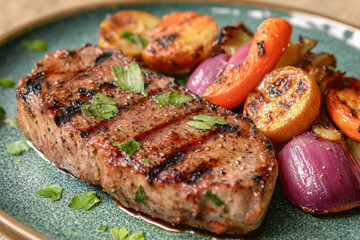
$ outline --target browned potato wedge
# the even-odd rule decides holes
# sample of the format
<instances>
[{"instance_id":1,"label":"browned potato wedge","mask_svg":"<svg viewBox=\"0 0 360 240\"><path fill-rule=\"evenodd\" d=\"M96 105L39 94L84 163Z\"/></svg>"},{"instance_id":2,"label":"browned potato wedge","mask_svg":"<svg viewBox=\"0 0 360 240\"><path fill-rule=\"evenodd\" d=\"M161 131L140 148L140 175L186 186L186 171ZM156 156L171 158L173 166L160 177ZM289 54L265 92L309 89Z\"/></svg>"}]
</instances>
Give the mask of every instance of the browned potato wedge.
<instances>
[{"instance_id":1,"label":"browned potato wedge","mask_svg":"<svg viewBox=\"0 0 360 240\"><path fill-rule=\"evenodd\" d=\"M212 46L218 26L215 20L209 16L190 11L186 11L184 12L174 12L164 16L151 35L151 39L142 54L142 58L149 66L151 68L166 74L180 74L190 72L195 66L208 57L209 57L212 51Z\"/></svg>"},{"instance_id":2,"label":"browned potato wedge","mask_svg":"<svg viewBox=\"0 0 360 240\"><path fill-rule=\"evenodd\" d=\"M242 24L240 23L239 23L232 26L226 26L222 28L217 32L217 36L215 42L212 44L217 48L213 51L218 52L224 52L230 55L234 55L237 51L238 50L252 39L253 35L253 33Z\"/></svg>"},{"instance_id":3,"label":"browned potato wedge","mask_svg":"<svg viewBox=\"0 0 360 240\"><path fill-rule=\"evenodd\" d=\"M137 58L139 58L144 47L150 38L151 32L159 22L160 18L149 13L143 11L131 10L125 11L120 11L112 15L107 17L100 25L98 33L99 37L98 43L100 47L107 48L115 48L120 49L128 55Z\"/></svg>"}]
</instances>

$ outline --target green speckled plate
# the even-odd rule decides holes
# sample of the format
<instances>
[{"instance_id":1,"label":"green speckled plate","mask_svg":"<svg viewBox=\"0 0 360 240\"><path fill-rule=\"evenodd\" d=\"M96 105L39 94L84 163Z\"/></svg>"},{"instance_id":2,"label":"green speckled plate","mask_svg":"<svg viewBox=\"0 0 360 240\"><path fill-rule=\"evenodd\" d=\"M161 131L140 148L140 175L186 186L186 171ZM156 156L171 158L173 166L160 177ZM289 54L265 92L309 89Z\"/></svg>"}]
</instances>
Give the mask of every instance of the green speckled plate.
<instances>
[{"instance_id":1,"label":"green speckled plate","mask_svg":"<svg viewBox=\"0 0 360 240\"><path fill-rule=\"evenodd\" d=\"M110 196L98 188L88 185L83 181L58 171L54 165L40 158L33 149L20 156L12 156L6 153L6 146L9 142L25 138L20 132L2 123L0 129L0 210L0 229L14 231L14 227L8 225L7 219L9 215L43 235L55 239L113 239L109 231L105 233L96 229L104 224L110 228L117 226L126 226L132 231L143 231L147 239L202 239L206 237L189 233L171 233L161 230L143 221L128 215L117 207ZM293 38L295 42L299 34L318 39L319 43L315 49L316 52L331 52L335 54L338 62L338 68L346 71L348 76L354 76L360 78L360 30L331 20L316 16L297 12L287 12L263 8L237 5L193 3L148 3L150 4L120 6L108 8L102 8L79 13L53 21L28 31L0 46L1 63L0 68L0 77L11 77L17 80L32 70L34 63L43 57L42 53L28 51L21 43L23 40L44 39L48 44L48 51L53 51L60 48L71 48L78 47L85 43L97 43L97 28L107 14L126 9L135 9L147 11L159 16L177 10L193 10L213 16L218 22L220 26L232 24L241 21L254 31L264 18L281 16L289 20L294 25ZM305 213L285 199L277 187L273 197L267 219L257 238L293 239L360 239L360 215L359 208L339 213L321 216ZM90 211L72 210L66 206L74 195L94 190L102 200L101 204ZM9 89L0 86L0 104L6 109L8 119L16 117L16 108L15 87ZM64 187L63 196L59 202L52 202L36 195L36 191L46 184L57 184ZM26 235L27 229L19 225L17 229L19 235Z\"/></svg>"}]
</instances>

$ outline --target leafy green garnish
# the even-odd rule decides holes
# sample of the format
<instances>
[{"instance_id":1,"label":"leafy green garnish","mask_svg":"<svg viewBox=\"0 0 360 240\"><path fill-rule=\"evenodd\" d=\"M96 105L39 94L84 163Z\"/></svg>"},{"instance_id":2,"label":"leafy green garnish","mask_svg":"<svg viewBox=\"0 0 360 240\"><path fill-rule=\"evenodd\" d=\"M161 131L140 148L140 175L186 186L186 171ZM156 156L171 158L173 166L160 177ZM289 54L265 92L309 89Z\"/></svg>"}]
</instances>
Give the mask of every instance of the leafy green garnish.
<instances>
[{"instance_id":1,"label":"leafy green garnish","mask_svg":"<svg viewBox=\"0 0 360 240\"><path fill-rule=\"evenodd\" d=\"M200 121L189 121L185 123L188 125L199 129L206 130L211 129L211 127L208 123Z\"/></svg>"},{"instance_id":2,"label":"leafy green garnish","mask_svg":"<svg viewBox=\"0 0 360 240\"><path fill-rule=\"evenodd\" d=\"M13 155L19 155L23 153L24 151L28 151L30 148L24 139L19 141L13 142L7 145L7 152Z\"/></svg>"},{"instance_id":3,"label":"leafy green garnish","mask_svg":"<svg viewBox=\"0 0 360 240\"><path fill-rule=\"evenodd\" d=\"M148 44L148 40L136 34L126 31L125 31L121 33L120 37L125 38L129 40L134 43L139 43L144 47Z\"/></svg>"},{"instance_id":4,"label":"leafy green garnish","mask_svg":"<svg viewBox=\"0 0 360 240\"><path fill-rule=\"evenodd\" d=\"M210 200L217 206L222 206L223 204L224 208L224 211L227 212L228 212L227 206L225 205L223 201L220 200L217 196L213 194L209 191L206 191L205 196Z\"/></svg>"},{"instance_id":5,"label":"leafy green garnish","mask_svg":"<svg viewBox=\"0 0 360 240\"><path fill-rule=\"evenodd\" d=\"M182 104L188 102L192 100L193 99L187 96L182 96L181 93L177 92L168 92L170 93L165 93L160 95L156 95L155 98L162 106L166 106L167 102L168 103L176 107L181 107Z\"/></svg>"},{"instance_id":6,"label":"leafy green garnish","mask_svg":"<svg viewBox=\"0 0 360 240\"><path fill-rule=\"evenodd\" d=\"M116 113L118 113L118 109L116 105L116 102L114 101L110 98L100 93L96 93L92 100L91 99L90 104L84 105L81 106L81 109L84 114L103 118L109 120L112 116L113 118Z\"/></svg>"},{"instance_id":7,"label":"leafy green garnish","mask_svg":"<svg viewBox=\"0 0 360 240\"><path fill-rule=\"evenodd\" d=\"M81 194L78 195L73 197L68 205L69 208L74 209L84 209L85 211L89 210L100 203L100 199L98 198L94 192L90 192Z\"/></svg>"},{"instance_id":8,"label":"leafy green garnish","mask_svg":"<svg viewBox=\"0 0 360 240\"><path fill-rule=\"evenodd\" d=\"M129 157L133 155L136 151L142 144L141 143L136 141L131 140L123 143L112 143L112 145L122 149L123 150L127 153Z\"/></svg>"},{"instance_id":9,"label":"leafy green garnish","mask_svg":"<svg viewBox=\"0 0 360 240\"><path fill-rule=\"evenodd\" d=\"M43 189L39 189L36 193L40 196L47 198L51 198L51 200L52 202L57 201L60 199L62 194L63 188L57 185L48 185L47 183Z\"/></svg>"},{"instance_id":10,"label":"leafy green garnish","mask_svg":"<svg viewBox=\"0 0 360 240\"><path fill-rule=\"evenodd\" d=\"M138 189L135 193L135 197L134 197L136 202L140 202L144 204L146 206L147 206L147 202L144 190L142 186L140 185Z\"/></svg>"},{"instance_id":11,"label":"leafy green garnish","mask_svg":"<svg viewBox=\"0 0 360 240\"><path fill-rule=\"evenodd\" d=\"M15 84L15 80L11 78L1 78L0 81L0 85L10 88L14 86Z\"/></svg>"},{"instance_id":12,"label":"leafy green garnish","mask_svg":"<svg viewBox=\"0 0 360 240\"><path fill-rule=\"evenodd\" d=\"M3 107L0 105L0 120L3 119L5 119L5 115L6 113Z\"/></svg>"},{"instance_id":13,"label":"leafy green garnish","mask_svg":"<svg viewBox=\"0 0 360 240\"><path fill-rule=\"evenodd\" d=\"M175 82L180 85L182 86L186 86L187 82L188 82L189 76L188 74L184 75L181 75L175 76Z\"/></svg>"},{"instance_id":14,"label":"leafy green garnish","mask_svg":"<svg viewBox=\"0 0 360 240\"><path fill-rule=\"evenodd\" d=\"M117 226L116 226L111 229L111 232L113 236L114 240L144 240L143 232L136 232L128 236L130 232L126 227L122 227L121 229Z\"/></svg>"},{"instance_id":15,"label":"leafy green garnish","mask_svg":"<svg viewBox=\"0 0 360 240\"><path fill-rule=\"evenodd\" d=\"M125 196L123 192L120 192L125 202L129 204L127 197Z\"/></svg>"},{"instance_id":16,"label":"leafy green garnish","mask_svg":"<svg viewBox=\"0 0 360 240\"><path fill-rule=\"evenodd\" d=\"M143 162L147 165L150 165L150 163L149 159L145 158L143 158L142 161Z\"/></svg>"},{"instance_id":17,"label":"leafy green garnish","mask_svg":"<svg viewBox=\"0 0 360 240\"><path fill-rule=\"evenodd\" d=\"M9 127L14 128L18 128L17 118L13 118L11 119L5 119L4 121Z\"/></svg>"},{"instance_id":18,"label":"leafy green garnish","mask_svg":"<svg viewBox=\"0 0 360 240\"><path fill-rule=\"evenodd\" d=\"M147 94L145 90L144 81L140 66L136 63L132 62L128 65L127 70L122 66L112 66L113 74L114 72L115 77L113 80L114 84L118 87L122 88L128 91L137 93L141 93L147 96Z\"/></svg>"},{"instance_id":19,"label":"leafy green garnish","mask_svg":"<svg viewBox=\"0 0 360 240\"><path fill-rule=\"evenodd\" d=\"M37 51L42 52L46 51L47 47L47 43L43 40L41 39L37 39L32 41L28 41L26 40L22 41L22 44L27 47L30 51Z\"/></svg>"},{"instance_id":20,"label":"leafy green garnish","mask_svg":"<svg viewBox=\"0 0 360 240\"><path fill-rule=\"evenodd\" d=\"M214 82L219 82L222 78L226 78L226 75L222 75L218 77Z\"/></svg>"},{"instance_id":21,"label":"leafy green garnish","mask_svg":"<svg viewBox=\"0 0 360 240\"><path fill-rule=\"evenodd\" d=\"M333 71L339 71L333 66L329 65L328 67L327 65L327 68Z\"/></svg>"},{"instance_id":22,"label":"leafy green garnish","mask_svg":"<svg viewBox=\"0 0 360 240\"><path fill-rule=\"evenodd\" d=\"M345 86L350 86L351 85L349 81L345 79L342 80L342 81Z\"/></svg>"},{"instance_id":23,"label":"leafy green garnish","mask_svg":"<svg viewBox=\"0 0 360 240\"><path fill-rule=\"evenodd\" d=\"M200 114L201 115L194 116L193 119L196 120L205 122L212 125L217 124L226 124L228 123L224 120L220 118L215 116L211 116Z\"/></svg>"},{"instance_id":24,"label":"leafy green garnish","mask_svg":"<svg viewBox=\"0 0 360 240\"><path fill-rule=\"evenodd\" d=\"M104 232L106 232L108 228L107 226L106 226L101 226L97 229Z\"/></svg>"}]
</instances>

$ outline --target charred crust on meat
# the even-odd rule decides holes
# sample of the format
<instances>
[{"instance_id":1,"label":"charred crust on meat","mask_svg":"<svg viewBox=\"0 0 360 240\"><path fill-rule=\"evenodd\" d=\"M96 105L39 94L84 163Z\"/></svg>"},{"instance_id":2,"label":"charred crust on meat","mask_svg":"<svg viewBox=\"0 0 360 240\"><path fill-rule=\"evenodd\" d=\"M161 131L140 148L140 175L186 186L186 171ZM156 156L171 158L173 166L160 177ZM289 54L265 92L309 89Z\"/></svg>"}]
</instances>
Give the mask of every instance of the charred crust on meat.
<instances>
[{"instance_id":1,"label":"charred crust on meat","mask_svg":"<svg viewBox=\"0 0 360 240\"><path fill-rule=\"evenodd\" d=\"M171 167L179 163L185 158L186 154L185 152L178 152L174 153L170 154L172 155L166 156L165 161L164 160L161 164L157 165L150 170L146 172L147 179L150 185L151 185L153 181L159 173L170 168Z\"/></svg>"},{"instance_id":2,"label":"charred crust on meat","mask_svg":"<svg viewBox=\"0 0 360 240\"><path fill-rule=\"evenodd\" d=\"M91 98L94 97L94 95L98 92L95 90L90 90L88 91L87 91L85 95L87 95L85 96Z\"/></svg>"},{"instance_id":3,"label":"charred crust on meat","mask_svg":"<svg viewBox=\"0 0 360 240\"><path fill-rule=\"evenodd\" d=\"M112 55L112 53L110 52L105 51L104 53L103 53L95 59L95 64L100 64L106 60L107 59L111 57Z\"/></svg>"},{"instance_id":4,"label":"charred crust on meat","mask_svg":"<svg viewBox=\"0 0 360 240\"><path fill-rule=\"evenodd\" d=\"M83 94L85 94L87 92L86 88L78 88L78 93Z\"/></svg>"},{"instance_id":5,"label":"charred crust on meat","mask_svg":"<svg viewBox=\"0 0 360 240\"><path fill-rule=\"evenodd\" d=\"M253 180L262 184L264 184L266 182L263 178L261 174L257 174L255 175L254 175L250 178Z\"/></svg>"},{"instance_id":6,"label":"charred crust on meat","mask_svg":"<svg viewBox=\"0 0 360 240\"><path fill-rule=\"evenodd\" d=\"M264 42L265 41L260 41L262 42L258 42L256 43L259 48L258 51L257 55L260 57L264 56L265 55Z\"/></svg>"},{"instance_id":7,"label":"charred crust on meat","mask_svg":"<svg viewBox=\"0 0 360 240\"><path fill-rule=\"evenodd\" d=\"M57 126L61 126L66 123L70 121L70 119L74 114L82 112L81 111L81 105L85 104L84 102L77 100L75 100L72 104L72 106L67 108L59 108L62 110L63 114L62 116L56 116L55 115L54 120Z\"/></svg>"},{"instance_id":8,"label":"charred crust on meat","mask_svg":"<svg viewBox=\"0 0 360 240\"><path fill-rule=\"evenodd\" d=\"M215 126L221 129L221 131L229 132L230 133L235 132L238 127L237 125L221 124L215 124Z\"/></svg>"}]
</instances>

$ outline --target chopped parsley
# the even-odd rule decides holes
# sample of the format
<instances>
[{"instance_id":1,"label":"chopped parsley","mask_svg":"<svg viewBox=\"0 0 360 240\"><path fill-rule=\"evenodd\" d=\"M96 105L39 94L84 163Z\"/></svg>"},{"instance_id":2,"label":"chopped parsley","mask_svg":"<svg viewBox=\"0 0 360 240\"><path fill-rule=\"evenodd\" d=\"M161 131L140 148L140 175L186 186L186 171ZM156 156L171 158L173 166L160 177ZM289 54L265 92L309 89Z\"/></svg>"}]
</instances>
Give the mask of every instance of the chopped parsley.
<instances>
[{"instance_id":1,"label":"chopped parsley","mask_svg":"<svg viewBox=\"0 0 360 240\"><path fill-rule=\"evenodd\" d=\"M142 161L143 162L147 165L150 165L150 163L149 159L145 158L143 158Z\"/></svg>"},{"instance_id":2,"label":"chopped parsley","mask_svg":"<svg viewBox=\"0 0 360 240\"><path fill-rule=\"evenodd\" d=\"M136 141L131 140L123 143L112 143L112 145L122 149L123 150L127 153L129 157L133 155L136 151L142 144L141 143Z\"/></svg>"},{"instance_id":3,"label":"chopped parsley","mask_svg":"<svg viewBox=\"0 0 360 240\"><path fill-rule=\"evenodd\" d=\"M14 128L18 128L17 118L13 118L11 119L6 119L4 120L5 124L7 124L9 127Z\"/></svg>"},{"instance_id":4,"label":"chopped parsley","mask_svg":"<svg viewBox=\"0 0 360 240\"><path fill-rule=\"evenodd\" d=\"M175 82L173 83L176 83L180 85L185 87L188 81L189 77L188 73L187 75L180 75L175 77Z\"/></svg>"},{"instance_id":5,"label":"chopped parsley","mask_svg":"<svg viewBox=\"0 0 360 240\"><path fill-rule=\"evenodd\" d=\"M144 240L143 232L136 232L130 235L129 236L130 232L126 227L122 227L121 229L117 226L116 226L111 229L111 232L113 236L114 240Z\"/></svg>"},{"instance_id":6,"label":"chopped parsley","mask_svg":"<svg viewBox=\"0 0 360 240\"><path fill-rule=\"evenodd\" d=\"M106 226L101 226L97 229L103 232L106 232L108 229L108 227Z\"/></svg>"},{"instance_id":7,"label":"chopped parsley","mask_svg":"<svg viewBox=\"0 0 360 240\"><path fill-rule=\"evenodd\" d=\"M126 69L122 66L112 66L113 74L114 72L115 77L113 80L114 83L117 87L122 88L128 91L137 93L141 93L146 96L147 96L145 89L144 81L140 66L136 63L135 62L131 62Z\"/></svg>"},{"instance_id":8,"label":"chopped parsley","mask_svg":"<svg viewBox=\"0 0 360 240\"><path fill-rule=\"evenodd\" d=\"M188 102L192 100L193 99L187 96L182 96L181 93L177 92L168 92L170 93L165 93L160 95L156 95L155 98L161 105L165 107L167 103L168 103L176 107L181 107L182 104Z\"/></svg>"},{"instance_id":9,"label":"chopped parsley","mask_svg":"<svg viewBox=\"0 0 360 240\"><path fill-rule=\"evenodd\" d=\"M44 197L45 198L51 198L51 200L52 202L60 200L60 199L62 195L63 188L57 185L48 185L47 183L43 189L39 189L36 193L40 196Z\"/></svg>"},{"instance_id":10,"label":"chopped parsley","mask_svg":"<svg viewBox=\"0 0 360 240\"><path fill-rule=\"evenodd\" d=\"M3 107L0 105L0 120L3 119L5 119L5 115L6 113Z\"/></svg>"},{"instance_id":11,"label":"chopped parsley","mask_svg":"<svg viewBox=\"0 0 360 240\"><path fill-rule=\"evenodd\" d=\"M90 104L84 105L81 106L81 109L84 114L103 118L108 120L109 119L113 117L117 112L118 114L118 109L115 101L105 95L104 95L100 93L96 93L92 100L91 99Z\"/></svg>"},{"instance_id":12,"label":"chopped parsley","mask_svg":"<svg viewBox=\"0 0 360 240\"><path fill-rule=\"evenodd\" d=\"M24 139L19 141L13 142L7 145L7 152L13 155L20 155L24 152L29 150L30 148Z\"/></svg>"},{"instance_id":13,"label":"chopped parsley","mask_svg":"<svg viewBox=\"0 0 360 240\"><path fill-rule=\"evenodd\" d=\"M0 85L2 85L2 86L10 88L14 86L15 84L15 80L11 78L1 78L0 81Z\"/></svg>"},{"instance_id":14,"label":"chopped parsley","mask_svg":"<svg viewBox=\"0 0 360 240\"><path fill-rule=\"evenodd\" d=\"M225 205L223 201L220 200L217 196L213 194L209 191L206 191L205 196L210 200L217 206L218 206L218 207L223 205L224 207L224 211L227 212L228 212L227 206Z\"/></svg>"},{"instance_id":15,"label":"chopped parsley","mask_svg":"<svg viewBox=\"0 0 360 240\"><path fill-rule=\"evenodd\" d=\"M37 39L32 41L28 41L26 40L22 41L22 44L27 47L30 51L34 51L45 52L47 49L47 44L44 40L40 39Z\"/></svg>"},{"instance_id":16,"label":"chopped parsley","mask_svg":"<svg viewBox=\"0 0 360 240\"><path fill-rule=\"evenodd\" d=\"M349 81L345 79L342 80L343 84L343 85L348 86L350 86L351 85Z\"/></svg>"},{"instance_id":17,"label":"chopped parsley","mask_svg":"<svg viewBox=\"0 0 360 240\"><path fill-rule=\"evenodd\" d=\"M135 200L136 202L140 202L144 204L147 208L148 207L147 204L147 202L144 190L142 186L140 185L138 189L135 193Z\"/></svg>"},{"instance_id":18,"label":"chopped parsley","mask_svg":"<svg viewBox=\"0 0 360 240\"><path fill-rule=\"evenodd\" d=\"M217 124L222 124L220 125L226 124L228 123L224 120L220 118L215 116L211 116L200 114L201 115L194 116L193 119L196 120L205 122L212 125Z\"/></svg>"},{"instance_id":19,"label":"chopped parsley","mask_svg":"<svg viewBox=\"0 0 360 240\"><path fill-rule=\"evenodd\" d=\"M148 44L148 40L136 34L126 31L125 31L121 33L120 37L125 38L129 40L134 43L139 43L144 47Z\"/></svg>"},{"instance_id":20,"label":"chopped parsley","mask_svg":"<svg viewBox=\"0 0 360 240\"><path fill-rule=\"evenodd\" d=\"M222 75L218 77L214 82L219 82L222 78L226 78L226 75Z\"/></svg>"},{"instance_id":21,"label":"chopped parsley","mask_svg":"<svg viewBox=\"0 0 360 240\"><path fill-rule=\"evenodd\" d=\"M339 71L333 66L329 65L328 67L327 65L327 68L333 71Z\"/></svg>"},{"instance_id":22,"label":"chopped parsley","mask_svg":"<svg viewBox=\"0 0 360 240\"><path fill-rule=\"evenodd\" d=\"M124 200L128 205L129 203L127 197L125 196L123 192L120 192Z\"/></svg>"},{"instance_id":23,"label":"chopped parsley","mask_svg":"<svg viewBox=\"0 0 360 240\"><path fill-rule=\"evenodd\" d=\"M200 121L189 121L185 123L188 125L202 130L206 130L211 129L211 127L208 123Z\"/></svg>"},{"instance_id":24,"label":"chopped parsley","mask_svg":"<svg viewBox=\"0 0 360 240\"><path fill-rule=\"evenodd\" d=\"M89 210L100 203L100 199L98 198L94 192L90 192L81 194L78 195L73 197L68 205L69 208L74 209L82 209L86 211Z\"/></svg>"}]
</instances>

